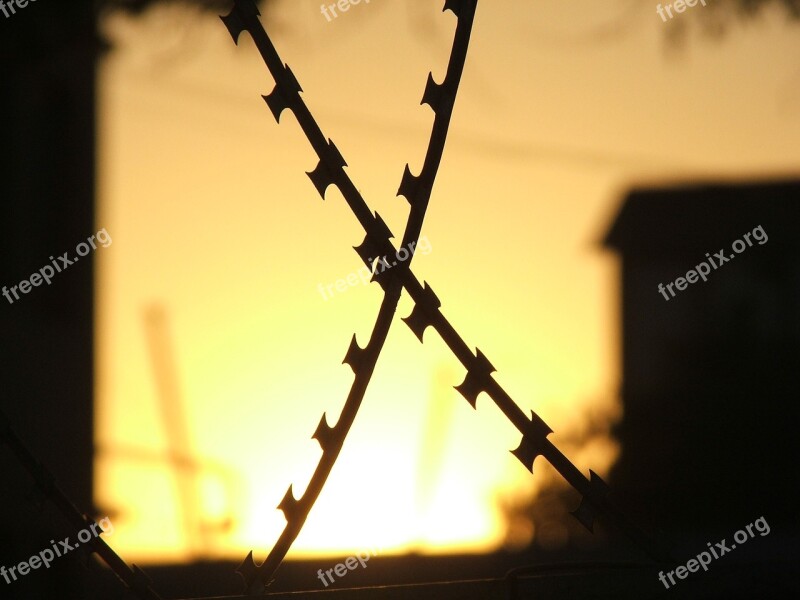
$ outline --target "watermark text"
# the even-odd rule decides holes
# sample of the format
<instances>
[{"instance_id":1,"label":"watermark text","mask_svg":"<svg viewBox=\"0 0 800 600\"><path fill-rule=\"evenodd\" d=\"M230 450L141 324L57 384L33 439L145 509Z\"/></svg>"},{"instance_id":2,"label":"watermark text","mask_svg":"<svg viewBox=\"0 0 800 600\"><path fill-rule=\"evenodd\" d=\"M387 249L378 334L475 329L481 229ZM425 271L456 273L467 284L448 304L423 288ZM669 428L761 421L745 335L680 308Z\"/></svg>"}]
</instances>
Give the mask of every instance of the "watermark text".
<instances>
[{"instance_id":1,"label":"watermark text","mask_svg":"<svg viewBox=\"0 0 800 600\"><path fill-rule=\"evenodd\" d=\"M343 563L339 563L332 568L325 571L319 569L317 575L326 588L329 584L326 577L330 580L330 584L334 583L333 573L340 578L345 576L348 572L356 569L359 565L364 568L367 567L366 562L373 556L377 556L377 551L373 549L371 553L365 552L360 552L355 556L348 557Z\"/></svg>"},{"instance_id":2,"label":"watermark text","mask_svg":"<svg viewBox=\"0 0 800 600\"><path fill-rule=\"evenodd\" d=\"M663 6L659 3L656 9L657 13L662 19L663 23L667 21L667 17L664 15L665 11L671 20L674 16L671 9L674 9L676 13L683 13L687 7L695 7L699 1L702 6L706 7L706 0L675 0L674 3Z\"/></svg>"},{"instance_id":3,"label":"watermark text","mask_svg":"<svg viewBox=\"0 0 800 600\"><path fill-rule=\"evenodd\" d=\"M659 571L658 578L664 585L666 589L670 588L667 578L672 585L676 584L673 574L680 579L685 579L689 573L697 573L701 567L706 572L712 560L718 559L737 548L737 544L742 545L755 536L754 529L763 537L770 533L770 528L763 515L743 529L736 531L733 537L735 542L728 545L725 538L713 545L709 542L707 544L709 551L700 552L695 558L689 560L685 565L678 566L675 570L667 572L666 577L663 571Z\"/></svg>"},{"instance_id":4,"label":"watermark text","mask_svg":"<svg viewBox=\"0 0 800 600\"><path fill-rule=\"evenodd\" d=\"M421 236L418 244L413 241L408 244L408 248L401 246L396 252L394 259L390 262L387 257L380 257L375 265L374 274L382 273L401 262L407 261L418 251L424 255L430 254L432 247L427 237ZM319 283L317 287L324 300L327 300L334 295L334 287L337 292L345 292L348 288L369 283L373 274L367 266L362 266L358 271L348 274L346 278L340 279L323 287L323 283ZM369 261L371 265L376 259L370 257Z\"/></svg>"},{"instance_id":5,"label":"watermark text","mask_svg":"<svg viewBox=\"0 0 800 600\"><path fill-rule=\"evenodd\" d=\"M50 568L51 563L56 559L79 547L81 543L86 544L95 538L99 537L100 533L114 534L114 527L110 519L106 517L97 522L92 523L89 528L81 530L77 535L78 541L71 543L69 536L57 543L51 539L52 549L48 548L30 557L27 561L23 561L16 565L10 567L0 566L0 574L9 585L18 579L17 575L22 576L28 574L31 570L35 570L44 565L46 569Z\"/></svg>"},{"instance_id":6,"label":"watermark text","mask_svg":"<svg viewBox=\"0 0 800 600\"><path fill-rule=\"evenodd\" d=\"M19 292L26 294L30 292L32 288L40 286L43 281L50 285L52 279L57 272L61 272L79 260L79 258L88 255L90 251L97 248L96 239L104 249L111 244L112 240L104 227L94 235L90 236L86 241L78 244L76 250L78 257L70 258L68 252L63 253L57 260L52 256L50 256L51 263L41 268L28 279L24 279L17 284L9 288L2 286L2 295L8 300L9 304L13 304L15 300L20 300Z\"/></svg>"},{"instance_id":7,"label":"watermark text","mask_svg":"<svg viewBox=\"0 0 800 600\"><path fill-rule=\"evenodd\" d=\"M340 0L330 5L321 4L321 12L326 18L328 22L332 22L331 13L334 18L338 17L337 8L342 13L346 12L350 9L351 5L357 5L361 3L361 0ZM370 0L363 0L366 4L370 4Z\"/></svg>"},{"instance_id":8,"label":"watermark text","mask_svg":"<svg viewBox=\"0 0 800 600\"><path fill-rule=\"evenodd\" d=\"M707 253L708 264L703 261L687 272L685 277L678 277L674 282L668 283L665 287L662 282L658 284L658 292L662 294L665 300L670 301L667 290L674 299L675 296L674 287L681 291L686 289L687 285L696 282L701 279L705 282L712 269L716 269L734 258L735 254L726 256L723 248L712 257ZM738 239L732 243L732 248L737 255L752 245L751 236L762 246L769 240L761 224L751 232L744 234L743 239Z\"/></svg>"},{"instance_id":9,"label":"watermark text","mask_svg":"<svg viewBox=\"0 0 800 600\"><path fill-rule=\"evenodd\" d=\"M29 2L34 2L37 0L0 0L0 10L4 14L6 18L10 18L12 15L16 14L16 9L21 9L26 7Z\"/></svg>"}]
</instances>

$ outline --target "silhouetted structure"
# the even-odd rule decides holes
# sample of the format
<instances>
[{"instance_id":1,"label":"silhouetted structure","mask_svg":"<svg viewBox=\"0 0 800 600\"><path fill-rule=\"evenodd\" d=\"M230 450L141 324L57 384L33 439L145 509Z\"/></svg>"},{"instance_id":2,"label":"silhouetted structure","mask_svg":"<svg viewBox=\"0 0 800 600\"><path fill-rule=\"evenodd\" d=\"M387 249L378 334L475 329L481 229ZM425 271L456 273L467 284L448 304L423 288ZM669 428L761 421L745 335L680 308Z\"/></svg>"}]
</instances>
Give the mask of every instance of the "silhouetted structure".
<instances>
[{"instance_id":1,"label":"silhouetted structure","mask_svg":"<svg viewBox=\"0 0 800 600\"><path fill-rule=\"evenodd\" d=\"M92 1L29 4L10 18L0 17L0 112L2 116L0 176L0 286L13 287L51 261L48 257L69 251L73 257L76 245L96 231L94 220L94 85L97 48ZM12 303L0 296L0 328L3 338L0 354L1 406L35 455L52 469L73 501L87 511L92 507L93 379L93 262L88 258L54 277L51 285L42 284ZM38 505L31 480L5 446L0 446L0 540L0 564L10 567L48 546L56 531L75 536L47 504ZM0 579L1 598L90 598L85 585L89 573L80 567L77 553L9 584Z\"/></svg>"},{"instance_id":2,"label":"silhouetted structure","mask_svg":"<svg viewBox=\"0 0 800 600\"><path fill-rule=\"evenodd\" d=\"M780 182L748 185L711 185L635 191L629 195L603 243L621 254L622 394L625 414L616 432L622 443L622 454L611 475L612 488L646 511L656 524L673 532L701 534L718 531L725 536L763 514L774 528L784 534L797 531L795 462L800 446L798 434L800 367L800 182ZM658 284L668 285L710 257L716 265L707 276L684 288L660 293ZM752 244L736 255L731 244L749 233ZM752 230L760 226L768 238L760 244ZM733 258L722 264L713 256L721 250Z\"/></svg>"}]
</instances>

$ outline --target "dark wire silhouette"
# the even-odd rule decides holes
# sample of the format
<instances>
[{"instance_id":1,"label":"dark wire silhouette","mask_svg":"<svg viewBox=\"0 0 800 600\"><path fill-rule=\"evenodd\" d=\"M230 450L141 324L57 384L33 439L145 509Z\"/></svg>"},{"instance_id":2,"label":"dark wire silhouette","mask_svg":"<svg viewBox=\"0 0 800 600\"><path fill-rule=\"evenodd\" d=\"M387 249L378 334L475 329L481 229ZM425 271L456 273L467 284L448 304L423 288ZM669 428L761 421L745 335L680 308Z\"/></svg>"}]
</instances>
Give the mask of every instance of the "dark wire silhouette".
<instances>
[{"instance_id":1,"label":"dark wire silhouette","mask_svg":"<svg viewBox=\"0 0 800 600\"><path fill-rule=\"evenodd\" d=\"M384 289L385 296L370 342L362 349L353 336L344 361L354 369L355 380L339 420L333 428L323 416L313 437L319 441L324 454L303 496L296 500L290 487L278 507L285 515L287 524L277 543L261 566L256 564L251 551L237 572L243 576L249 594L259 594L271 583L274 573L299 532L320 492L352 424L386 336L402 289L407 291L415 303L411 314L403 319L421 342L426 327L433 327L467 370L464 382L456 387L474 409L480 392L486 392L522 435L522 442L512 453L532 472L535 458L541 454L581 496L580 506L572 513L591 532L597 512L603 513L654 561L669 561L668 553L626 517L608 498L608 486L591 470L589 479L546 438L553 431L534 411L529 418L492 376L495 368L479 349L474 353L440 310L441 303L431 288L417 279L405 262L395 269L375 271L373 279ZM243 30L250 34L275 82L275 88L264 99L277 122L285 109L291 110L320 160L308 175L322 198L330 185L336 186L366 233L364 241L354 250L370 269L376 257L396 255L396 249L390 240L393 236L380 215L373 213L344 169L347 164L335 144L325 136L300 95L302 89L290 68L283 62L259 19L259 10L252 0L237 0L231 12L222 19L236 44ZM470 36L477 0L445 0L445 8L456 15L458 22L447 77L440 85L429 75L423 98L436 114L429 150L438 140L442 151L448 127L437 125L449 122ZM413 176L407 164L398 194L404 195L411 203L411 213L403 243L418 235L442 152L428 152L420 176Z\"/></svg>"}]
</instances>

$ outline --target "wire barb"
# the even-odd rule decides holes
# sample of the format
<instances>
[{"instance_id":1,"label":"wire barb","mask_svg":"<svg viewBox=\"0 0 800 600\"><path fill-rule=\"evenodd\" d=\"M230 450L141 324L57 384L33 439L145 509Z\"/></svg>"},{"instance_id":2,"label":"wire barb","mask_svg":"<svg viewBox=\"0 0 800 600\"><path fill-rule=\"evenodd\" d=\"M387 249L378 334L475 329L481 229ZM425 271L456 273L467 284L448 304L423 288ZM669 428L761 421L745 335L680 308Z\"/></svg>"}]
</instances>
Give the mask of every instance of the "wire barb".
<instances>
[{"instance_id":1,"label":"wire barb","mask_svg":"<svg viewBox=\"0 0 800 600\"><path fill-rule=\"evenodd\" d=\"M293 486L290 484L289 488L281 501L278 505L277 508L283 512L286 518L287 522L294 520L300 511L299 502L293 495Z\"/></svg>"},{"instance_id":2,"label":"wire barb","mask_svg":"<svg viewBox=\"0 0 800 600\"><path fill-rule=\"evenodd\" d=\"M285 109L290 109L297 98L302 89L299 83L288 65L284 65L285 71L285 75L281 83L277 83L271 93L262 97L270 109L276 121L280 124L280 116Z\"/></svg>"},{"instance_id":3,"label":"wire barb","mask_svg":"<svg viewBox=\"0 0 800 600\"><path fill-rule=\"evenodd\" d=\"M570 513L578 519L589 531L593 533L594 522L597 516L599 507L610 491L609 487L595 472L590 470L590 485L591 493L582 497L578 508Z\"/></svg>"},{"instance_id":4,"label":"wire barb","mask_svg":"<svg viewBox=\"0 0 800 600\"><path fill-rule=\"evenodd\" d=\"M418 195L420 183L420 178L411 173L409 165L406 164L400 185L396 195L405 197L410 205L414 206L417 201L418 203Z\"/></svg>"},{"instance_id":5,"label":"wire barb","mask_svg":"<svg viewBox=\"0 0 800 600\"><path fill-rule=\"evenodd\" d=\"M432 73L429 73L421 104L428 104L435 113L438 113L441 109L445 94L445 88L443 84L437 84L434 79Z\"/></svg>"},{"instance_id":6,"label":"wire barb","mask_svg":"<svg viewBox=\"0 0 800 600\"><path fill-rule=\"evenodd\" d=\"M325 192L330 185L334 185L339 178L343 173L343 167L348 166L338 149L332 141L328 139L328 151L325 155L321 157L315 169L307 174L324 201L325 197Z\"/></svg>"},{"instance_id":7,"label":"wire barb","mask_svg":"<svg viewBox=\"0 0 800 600\"><path fill-rule=\"evenodd\" d=\"M496 370L483 353L478 349L476 349L476 356L472 366L470 366L463 382L454 388L461 393L475 410L478 395L482 392L489 391L486 382Z\"/></svg>"},{"instance_id":8,"label":"wire barb","mask_svg":"<svg viewBox=\"0 0 800 600\"><path fill-rule=\"evenodd\" d=\"M459 18L463 16L467 8L468 4L468 0L446 0L444 5L443 11L450 10Z\"/></svg>"},{"instance_id":9,"label":"wire barb","mask_svg":"<svg viewBox=\"0 0 800 600\"><path fill-rule=\"evenodd\" d=\"M256 4L251 0L236 0L234 6L228 15L220 17L233 39L234 43L238 45L239 38L242 32L248 29L247 22L250 17L255 18L261 15Z\"/></svg>"},{"instance_id":10,"label":"wire barb","mask_svg":"<svg viewBox=\"0 0 800 600\"><path fill-rule=\"evenodd\" d=\"M351 341L344 359L343 360L343 364L348 364L353 370L357 375L364 365L365 357L365 350L359 347L355 334L352 335Z\"/></svg>"},{"instance_id":11,"label":"wire barb","mask_svg":"<svg viewBox=\"0 0 800 600\"><path fill-rule=\"evenodd\" d=\"M252 551L251 550L236 571L247 582L251 582L258 581L259 567L255 562Z\"/></svg>"},{"instance_id":12,"label":"wire barb","mask_svg":"<svg viewBox=\"0 0 800 600\"><path fill-rule=\"evenodd\" d=\"M363 241L359 246L353 248L367 267L372 271L375 260L380 254L381 250L388 243L390 238L394 237L392 233L380 215L376 211L375 216L375 222L371 230L367 232Z\"/></svg>"},{"instance_id":13,"label":"wire barb","mask_svg":"<svg viewBox=\"0 0 800 600\"><path fill-rule=\"evenodd\" d=\"M319 443L322 450L325 452L331 448L336 442L335 431L336 430L328 425L326 413L323 414L320 421L311 439L316 439Z\"/></svg>"},{"instance_id":14,"label":"wire barb","mask_svg":"<svg viewBox=\"0 0 800 600\"><path fill-rule=\"evenodd\" d=\"M425 329L433 324L432 320L430 315L436 311L441 307L441 302L429 285L425 281L422 296L415 304L410 315L402 319L417 337L422 344Z\"/></svg>"},{"instance_id":15,"label":"wire barb","mask_svg":"<svg viewBox=\"0 0 800 600\"><path fill-rule=\"evenodd\" d=\"M531 411L531 422L529 428L530 432L523 435L522 441L516 449L510 452L533 474L533 466L535 458L543 454L548 443L547 436L552 433L552 430L535 412Z\"/></svg>"}]
</instances>

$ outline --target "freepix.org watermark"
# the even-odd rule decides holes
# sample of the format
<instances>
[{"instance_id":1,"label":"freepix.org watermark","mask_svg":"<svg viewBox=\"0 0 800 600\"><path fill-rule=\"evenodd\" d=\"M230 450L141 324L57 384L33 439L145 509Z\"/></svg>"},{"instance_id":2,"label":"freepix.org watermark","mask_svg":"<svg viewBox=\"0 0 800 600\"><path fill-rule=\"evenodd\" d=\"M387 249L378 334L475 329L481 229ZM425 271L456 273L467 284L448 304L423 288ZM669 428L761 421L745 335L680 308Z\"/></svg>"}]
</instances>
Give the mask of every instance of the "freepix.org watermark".
<instances>
[{"instance_id":1,"label":"freepix.org watermark","mask_svg":"<svg viewBox=\"0 0 800 600\"><path fill-rule=\"evenodd\" d=\"M697 573L702 566L703 571L708 571L708 566L714 559L718 559L737 548L737 544L742 545L755 536L753 528L763 537L770 533L770 528L764 517L761 516L743 529L736 531L733 537L736 543L732 543L729 548L725 538L713 546L710 542L706 544L710 551L704 551L688 561L685 566L679 566L673 571L668 571L665 577L663 570L659 572L658 578L668 590L671 586L666 582L667 577L672 585L676 584L673 575L675 575L680 579L685 579L689 573Z\"/></svg>"},{"instance_id":2,"label":"freepix.org watermark","mask_svg":"<svg viewBox=\"0 0 800 600\"><path fill-rule=\"evenodd\" d=\"M33 287L39 287L44 280L49 286L55 274L61 272L80 259L78 257L85 257L92 250L97 248L96 239L104 249L111 244L112 240L104 227L84 242L79 243L76 248L77 257L70 259L68 251L64 253L56 260L53 256L49 256L51 263L43 267L26 279L9 288L2 286L2 294L11 304L20 299L18 291L24 294L29 293Z\"/></svg>"},{"instance_id":3,"label":"freepix.org watermark","mask_svg":"<svg viewBox=\"0 0 800 600\"><path fill-rule=\"evenodd\" d=\"M373 556L377 556L377 550L373 549L371 553L364 552L360 552L355 556L351 556L345 559L344 563L339 563L332 568L325 571L319 568L317 575L326 588L329 584L325 577L330 578L330 583L334 583L333 573L340 578L345 576L349 570L355 570L360 563L361 567L366 568L366 562Z\"/></svg>"},{"instance_id":4,"label":"freepix.org watermark","mask_svg":"<svg viewBox=\"0 0 800 600\"><path fill-rule=\"evenodd\" d=\"M350 9L351 5L357 5L361 3L361 0L339 0L335 3L327 6L324 4L321 5L321 12L326 18L328 22L332 21L329 11L333 16L333 18L339 17L336 11L338 6L339 12L346 12ZM366 4L370 4L370 0L363 0Z\"/></svg>"},{"instance_id":5,"label":"freepix.org watermark","mask_svg":"<svg viewBox=\"0 0 800 600\"><path fill-rule=\"evenodd\" d=\"M713 258L707 253L708 265L705 260L687 272L685 277L678 277L674 282L668 283L665 287L662 282L658 284L658 292L662 294L667 302L671 299L665 292L669 291L671 297L675 297L674 287L681 291L686 289L687 285L695 282L699 279L706 281L713 268L715 270L735 257L734 253L726 257L724 249L714 254ZM763 246L769 239L761 224L751 232L744 234L743 239L738 239L732 243L732 248L737 255L749 247L754 246L751 237Z\"/></svg>"},{"instance_id":6,"label":"freepix.org watermark","mask_svg":"<svg viewBox=\"0 0 800 600\"><path fill-rule=\"evenodd\" d=\"M673 19L672 8L678 13L683 13L687 7L695 7L699 2L702 6L706 7L706 0L675 0L674 4L668 4L664 7L659 3L656 9L657 14L661 17L663 22L668 21L664 13L665 11L669 15L669 19Z\"/></svg>"},{"instance_id":7,"label":"freepix.org watermark","mask_svg":"<svg viewBox=\"0 0 800 600\"><path fill-rule=\"evenodd\" d=\"M408 244L408 248L401 246L396 252L394 259L391 263L387 257L381 257L375 267L375 274L381 273L387 270L401 262L408 260L418 251L424 255L428 255L432 251L432 247L427 237L421 236L418 244L413 241ZM317 287L322 296L326 301L334 295L334 286L337 292L345 292L348 288L369 283L373 274L367 266L362 266L358 271L350 273L345 278L336 280L336 282L329 284L323 288L323 284L319 283ZM372 263L375 259L370 257L369 262Z\"/></svg>"},{"instance_id":8,"label":"freepix.org watermark","mask_svg":"<svg viewBox=\"0 0 800 600\"><path fill-rule=\"evenodd\" d=\"M21 9L26 7L29 2L34 2L37 0L0 0L0 9L7 19L16 13L17 8Z\"/></svg>"},{"instance_id":9,"label":"freepix.org watermark","mask_svg":"<svg viewBox=\"0 0 800 600\"><path fill-rule=\"evenodd\" d=\"M81 543L86 544L103 533L110 535L115 531L110 519L106 517L97 522L91 524L89 528L81 530L77 535L78 541L71 543L69 537L57 543L51 539L52 549L48 548L32 556L28 560L11 567L0 566L0 574L9 585L18 579L17 575L22 576L43 566L48 570L55 559L65 555L72 550L79 547Z\"/></svg>"}]
</instances>

